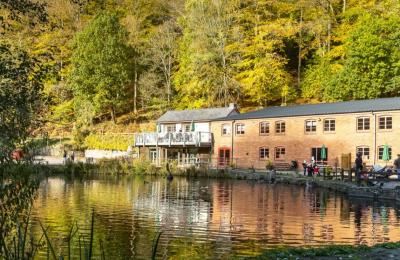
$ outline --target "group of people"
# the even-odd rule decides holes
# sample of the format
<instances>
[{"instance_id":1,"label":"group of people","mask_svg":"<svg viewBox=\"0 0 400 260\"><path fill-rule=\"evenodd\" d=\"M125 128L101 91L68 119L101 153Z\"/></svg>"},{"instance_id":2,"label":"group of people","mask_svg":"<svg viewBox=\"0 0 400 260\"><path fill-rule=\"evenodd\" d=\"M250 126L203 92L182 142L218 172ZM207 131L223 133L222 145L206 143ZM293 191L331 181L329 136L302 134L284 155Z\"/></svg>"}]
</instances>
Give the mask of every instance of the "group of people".
<instances>
[{"instance_id":1,"label":"group of people","mask_svg":"<svg viewBox=\"0 0 400 260\"><path fill-rule=\"evenodd\" d=\"M72 151L68 154L68 153L65 149L63 152L63 163L65 164L69 161L74 162L75 157L75 153L76 152Z\"/></svg>"},{"instance_id":2,"label":"group of people","mask_svg":"<svg viewBox=\"0 0 400 260\"><path fill-rule=\"evenodd\" d=\"M362 154L361 153L357 153L355 161L355 168L356 178L358 182L361 178L362 180L363 166ZM393 166L394 173L396 173L398 177L398 180L400 180L400 154L397 154L397 158L394 162ZM393 171L389 169L391 173Z\"/></svg>"},{"instance_id":3,"label":"group of people","mask_svg":"<svg viewBox=\"0 0 400 260\"><path fill-rule=\"evenodd\" d=\"M305 159L302 164L303 168L303 175L306 176L313 177L311 176L316 176L320 174L320 170L318 166L315 162L313 159L309 164Z\"/></svg>"}]
</instances>

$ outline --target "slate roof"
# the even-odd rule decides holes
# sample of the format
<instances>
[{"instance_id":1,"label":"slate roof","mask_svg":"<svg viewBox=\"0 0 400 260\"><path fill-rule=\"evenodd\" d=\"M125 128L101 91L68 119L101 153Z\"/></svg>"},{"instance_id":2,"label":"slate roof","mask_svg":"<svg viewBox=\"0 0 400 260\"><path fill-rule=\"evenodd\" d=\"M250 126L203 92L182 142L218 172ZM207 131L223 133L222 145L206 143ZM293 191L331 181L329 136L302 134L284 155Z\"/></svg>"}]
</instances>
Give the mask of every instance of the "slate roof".
<instances>
[{"instance_id":1,"label":"slate roof","mask_svg":"<svg viewBox=\"0 0 400 260\"><path fill-rule=\"evenodd\" d=\"M201 109L185 110L178 110L168 111L160 117L157 121L158 123L179 122L203 121L211 121L215 119L228 117L230 115L234 115L238 113L236 107L228 106L230 107L214 108Z\"/></svg>"},{"instance_id":2,"label":"slate roof","mask_svg":"<svg viewBox=\"0 0 400 260\"><path fill-rule=\"evenodd\" d=\"M256 111L234 115L224 118L218 120L240 120L244 119L267 118L287 117L302 116L315 115L338 114L353 113L364 112L381 111L400 110L400 97L396 97L392 98L385 98L365 100L360 100L341 102L299 105L289 106L280 106L270 107Z\"/></svg>"}]
</instances>

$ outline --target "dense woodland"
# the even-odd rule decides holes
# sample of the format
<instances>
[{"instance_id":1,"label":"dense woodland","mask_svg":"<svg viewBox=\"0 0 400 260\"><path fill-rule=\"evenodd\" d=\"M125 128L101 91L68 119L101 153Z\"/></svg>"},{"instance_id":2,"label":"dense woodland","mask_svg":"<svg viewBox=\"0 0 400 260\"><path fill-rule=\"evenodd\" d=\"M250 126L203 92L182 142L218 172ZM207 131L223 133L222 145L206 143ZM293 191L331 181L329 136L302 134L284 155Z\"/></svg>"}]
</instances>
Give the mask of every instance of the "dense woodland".
<instances>
[{"instance_id":1,"label":"dense woodland","mask_svg":"<svg viewBox=\"0 0 400 260\"><path fill-rule=\"evenodd\" d=\"M61 126L73 126L80 128L107 120L119 123L130 123L151 119L167 109L176 109L223 106L235 101L243 110L272 105L282 105L294 103L321 102L394 96L400 95L400 2L396 0L164 0L42 0L38 1L20 0L0 0L1 46L7 46L7 56L3 50L0 58L22 65L21 57L30 64L20 76L19 81L29 79L32 91L38 93L37 85L42 85L37 115L42 115L39 121ZM2 85L7 82L3 72ZM1 105L7 105L3 95Z\"/></svg>"}]
</instances>

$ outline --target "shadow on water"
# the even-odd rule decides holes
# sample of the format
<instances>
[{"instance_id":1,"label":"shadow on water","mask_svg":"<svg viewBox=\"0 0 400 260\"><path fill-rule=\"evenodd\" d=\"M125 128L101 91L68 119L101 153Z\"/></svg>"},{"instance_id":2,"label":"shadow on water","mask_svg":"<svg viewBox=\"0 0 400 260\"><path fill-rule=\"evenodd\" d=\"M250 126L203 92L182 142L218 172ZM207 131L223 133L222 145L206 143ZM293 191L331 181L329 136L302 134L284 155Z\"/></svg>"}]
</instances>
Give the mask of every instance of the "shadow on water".
<instances>
[{"instance_id":1,"label":"shadow on water","mask_svg":"<svg viewBox=\"0 0 400 260\"><path fill-rule=\"evenodd\" d=\"M49 235L60 254L66 251L65 239L72 224L76 222L84 236L83 241L89 242L91 208L96 212L93 253L94 257L100 257L103 249L106 257L121 258L151 258L154 246L154 241L158 237L156 256L162 258L166 257L187 258L214 258L256 255L266 249L282 245L298 246L307 245L344 244L371 244L400 240L400 221L398 204L351 199L341 194L321 189L277 184L272 185L234 180L212 179L191 179L175 177L171 183L163 177L121 176L98 176L87 179L75 180L59 178L49 178L41 183L32 214L33 230L38 236L40 229L39 221L50 227ZM73 244L72 255L79 255L78 244ZM47 252L41 251L38 256L45 258ZM103 241L101 249L99 241Z\"/></svg>"}]
</instances>

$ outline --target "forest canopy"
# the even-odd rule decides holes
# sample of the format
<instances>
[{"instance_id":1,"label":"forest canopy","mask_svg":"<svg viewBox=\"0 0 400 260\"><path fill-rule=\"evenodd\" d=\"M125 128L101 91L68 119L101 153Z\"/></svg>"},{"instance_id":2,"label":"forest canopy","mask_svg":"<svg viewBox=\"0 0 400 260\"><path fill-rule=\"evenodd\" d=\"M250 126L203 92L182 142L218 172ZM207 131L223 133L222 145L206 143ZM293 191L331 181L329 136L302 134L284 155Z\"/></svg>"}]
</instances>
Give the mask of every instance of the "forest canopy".
<instances>
[{"instance_id":1,"label":"forest canopy","mask_svg":"<svg viewBox=\"0 0 400 260\"><path fill-rule=\"evenodd\" d=\"M116 117L126 115L125 121L147 120L167 109L176 109L223 106L235 101L242 109L293 103L322 102L395 96L400 95L400 2L396 0L133 0L64 0L18 1L0 0L2 43L24 52L46 70L43 93L47 102L43 110L50 122L67 125L77 122L82 125L109 120L116 121Z\"/></svg>"}]
</instances>

